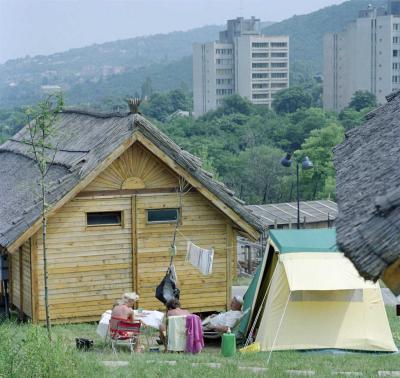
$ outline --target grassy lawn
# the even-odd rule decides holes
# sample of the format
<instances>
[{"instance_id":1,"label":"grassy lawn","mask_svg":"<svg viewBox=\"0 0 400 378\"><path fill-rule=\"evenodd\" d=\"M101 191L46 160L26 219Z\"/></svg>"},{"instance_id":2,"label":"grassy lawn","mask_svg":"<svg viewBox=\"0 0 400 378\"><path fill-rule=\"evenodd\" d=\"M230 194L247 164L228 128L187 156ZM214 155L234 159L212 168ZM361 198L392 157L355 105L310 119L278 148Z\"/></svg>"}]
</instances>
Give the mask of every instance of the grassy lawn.
<instances>
[{"instance_id":1,"label":"grassy lawn","mask_svg":"<svg viewBox=\"0 0 400 378\"><path fill-rule=\"evenodd\" d=\"M238 367L267 367L268 353L259 353L239 355L233 358L225 358L220 355L218 346L207 348L205 352L195 356L180 354L146 353L131 355L122 349L118 354L118 360L129 361L129 367L109 368L102 365L101 361L116 360L112 354L109 346L104 344L95 333L96 326L92 324L53 326L54 341L50 344L47 340L45 330L41 327L35 327L28 325L19 326L12 323L6 323L0 326L0 377L129 377L247 377L255 374ZM298 352L273 352L268 371L260 374L264 376L281 377L289 376L286 370L314 370L316 377L331 377L333 371L362 372L364 377L376 377L379 370L400 370L400 354L366 353ZM396 318L394 308L387 307L388 314L396 344L400 347L400 318ZM95 346L91 352L80 352L75 349L75 337L89 338L95 340ZM221 367L214 369L201 363L220 363ZM176 365L169 365L167 361L176 361ZM193 362L200 365L192 366Z\"/></svg>"}]
</instances>

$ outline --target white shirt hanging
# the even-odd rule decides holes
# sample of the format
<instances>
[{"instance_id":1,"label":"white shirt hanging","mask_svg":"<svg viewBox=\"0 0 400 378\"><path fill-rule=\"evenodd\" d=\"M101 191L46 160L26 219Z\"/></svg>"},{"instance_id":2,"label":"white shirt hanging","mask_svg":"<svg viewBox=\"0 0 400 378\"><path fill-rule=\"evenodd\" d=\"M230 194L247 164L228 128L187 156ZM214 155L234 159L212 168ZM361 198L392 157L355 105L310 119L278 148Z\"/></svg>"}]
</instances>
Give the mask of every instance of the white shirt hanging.
<instances>
[{"instance_id":1,"label":"white shirt hanging","mask_svg":"<svg viewBox=\"0 0 400 378\"><path fill-rule=\"evenodd\" d=\"M214 249L204 249L197 246L189 241L187 245L187 250L186 261L191 263L195 267L204 275L208 275L212 274L212 269L214 253Z\"/></svg>"}]
</instances>

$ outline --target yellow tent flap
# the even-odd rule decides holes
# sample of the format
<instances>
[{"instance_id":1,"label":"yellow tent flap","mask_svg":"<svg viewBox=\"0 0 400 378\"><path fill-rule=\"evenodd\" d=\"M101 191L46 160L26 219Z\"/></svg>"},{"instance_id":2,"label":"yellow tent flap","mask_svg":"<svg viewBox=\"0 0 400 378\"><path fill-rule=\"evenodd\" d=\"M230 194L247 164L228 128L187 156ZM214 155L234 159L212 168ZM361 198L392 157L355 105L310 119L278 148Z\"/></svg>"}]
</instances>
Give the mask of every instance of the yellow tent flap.
<instances>
[{"instance_id":1,"label":"yellow tent flap","mask_svg":"<svg viewBox=\"0 0 400 378\"><path fill-rule=\"evenodd\" d=\"M279 259L283 264L288 282L290 291L294 291L305 290L312 291L370 289L379 288L378 284L371 281L367 281L362 278L348 258L341 253L304 253L294 253L280 254Z\"/></svg>"}]
</instances>

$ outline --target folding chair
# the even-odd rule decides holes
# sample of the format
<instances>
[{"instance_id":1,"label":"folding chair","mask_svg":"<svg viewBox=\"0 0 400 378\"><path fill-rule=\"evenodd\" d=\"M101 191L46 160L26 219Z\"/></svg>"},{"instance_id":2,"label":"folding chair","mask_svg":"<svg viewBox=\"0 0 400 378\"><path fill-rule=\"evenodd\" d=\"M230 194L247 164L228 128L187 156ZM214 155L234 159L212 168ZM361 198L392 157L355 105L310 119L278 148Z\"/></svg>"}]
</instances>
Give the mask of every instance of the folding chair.
<instances>
[{"instance_id":1,"label":"folding chair","mask_svg":"<svg viewBox=\"0 0 400 378\"><path fill-rule=\"evenodd\" d=\"M221 337L222 337L223 332L221 332L213 330L204 330L204 327L203 330L203 335L205 339L217 339ZM239 331L239 326L244 316L248 314L251 308L247 308L237 320L234 325L231 329L232 334L233 332L237 337L238 329Z\"/></svg>"},{"instance_id":2,"label":"folding chair","mask_svg":"<svg viewBox=\"0 0 400 378\"><path fill-rule=\"evenodd\" d=\"M110 322L110 328L109 333L111 342L111 346L114 354L118 354L116 350L117 345L124 345L129 347L132 354L138 345L139 339L141 332L141 322L139 321L130 322L125 319L123 319L116 317L111 317Z\"/></svg>"},{"instance_id":3,"label":"folding chair","mask_svg":"<svg viewBox=\"0 0 400 378\"><path fill-rule=\"evenodd\" d=\"M166 350L170 352L184 352L186 349L186 339L187 335L186 330L186 315L181 316L172 316L168 317L167 322L167 331Z\"/></svg>"}]
</instances>

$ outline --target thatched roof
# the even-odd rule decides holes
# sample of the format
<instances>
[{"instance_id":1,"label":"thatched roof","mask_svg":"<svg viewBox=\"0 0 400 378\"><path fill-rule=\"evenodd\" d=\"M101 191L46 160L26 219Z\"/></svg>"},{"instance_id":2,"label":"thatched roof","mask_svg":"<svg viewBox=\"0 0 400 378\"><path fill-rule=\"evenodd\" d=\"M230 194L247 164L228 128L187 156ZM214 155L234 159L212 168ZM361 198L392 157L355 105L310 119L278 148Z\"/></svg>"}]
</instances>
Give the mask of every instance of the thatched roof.
<instances>
[{"instance_id":1,"label":"thatched roof","mask_svg":"<svg viewBox=\"0 0 400 378\"><path fill-rule=\"evenodd\" d=\"M202 169L200 160L181 148L144 118L138 114L122 113L103 114L70 109L63 112L56 123L53 145L59 143L55 161L47 177L47 199L50 207L56 204L100 165L114 151L131 138L134 133L138 132L150 141L207 189L256 231L263 232L263 226L253 214L245 209L242 202L227 188L221 183L213 179L211 174ZM39 174L38 169L32 159L31 148L26 142L28 139L26 127L0 147L0 250L8 247L14 242L40 218L41 207L37 193L39 188L38 178Z\"/></svg>"},{"instance_id":2,"label":"thatched roof","mask_svg":"<svg viewBox=\"0 0 400 378\"><path fill-rule=\"evenodd\" d=\"M351 260L364 278L377 280L386 268L397 260L400 255L400 167L399 163L400 149L400 90L387 97L388 103L367 115L366 121L361 127L353 129L346 134L345 141L334 149L334 164L336 169L337 191L337 198L339 213L336 222L338 246Z\"/></svg>"}]
</instances>

